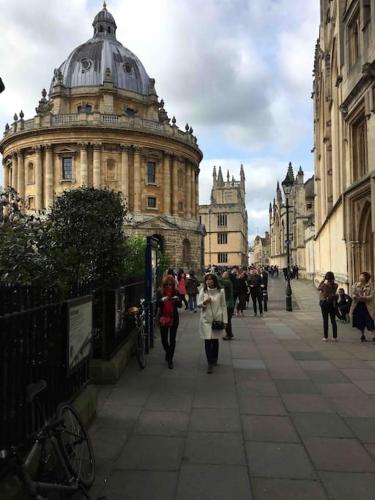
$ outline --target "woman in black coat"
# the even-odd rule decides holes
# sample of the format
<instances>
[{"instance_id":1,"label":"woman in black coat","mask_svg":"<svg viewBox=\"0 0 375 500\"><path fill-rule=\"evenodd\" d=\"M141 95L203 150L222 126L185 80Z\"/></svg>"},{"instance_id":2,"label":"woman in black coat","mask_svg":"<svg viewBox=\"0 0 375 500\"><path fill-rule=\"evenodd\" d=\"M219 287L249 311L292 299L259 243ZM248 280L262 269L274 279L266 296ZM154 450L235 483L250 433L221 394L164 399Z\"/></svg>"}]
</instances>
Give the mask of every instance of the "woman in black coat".
<instances>
[{"instance_id":1,"label":"woman in black coat","mask_svg":"<svg viewBox=\"0 0 375 500\"><path fill-rule=\"evenodd\" d=\"M165 359L168 364L168 369L173 369L173 359L176 343L176 336L179 323L179 319L178 308L180 308L182 304L176 286L176 282L174 277L168 275L163 278L162 286L157 295L157 304L159 311L159 321L162 345L163 345L165 352Z\"/></svg>"}]
</instances>

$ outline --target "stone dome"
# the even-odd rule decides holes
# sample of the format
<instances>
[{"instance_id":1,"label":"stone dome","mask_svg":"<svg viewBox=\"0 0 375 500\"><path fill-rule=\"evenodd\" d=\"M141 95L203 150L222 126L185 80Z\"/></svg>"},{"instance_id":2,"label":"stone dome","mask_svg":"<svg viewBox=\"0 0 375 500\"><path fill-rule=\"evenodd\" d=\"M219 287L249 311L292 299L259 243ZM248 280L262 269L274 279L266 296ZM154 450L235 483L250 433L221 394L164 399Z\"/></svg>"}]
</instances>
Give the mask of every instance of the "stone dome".
<instances>
[{"instance_id":1,"label":"stone dome","mask_svg":"<svg viewBox=\"0 0 375 500\"><path fill-rule=\"evenodd\" d=\"M72 88L92 86L101 86L105 82L113 83L114 88L131 91L143 95L154 93L154 80L150 79L143 65L136 55L122 45L116 38L116 31L117 27L114 18L108 11L105 2L102 9L96 16L93 23L94 31L93 37L83 44L74 49L68 57L55 72L50 89L51 93L56 84L63 85L68 88Z\"/></svg>"}]
</instances>

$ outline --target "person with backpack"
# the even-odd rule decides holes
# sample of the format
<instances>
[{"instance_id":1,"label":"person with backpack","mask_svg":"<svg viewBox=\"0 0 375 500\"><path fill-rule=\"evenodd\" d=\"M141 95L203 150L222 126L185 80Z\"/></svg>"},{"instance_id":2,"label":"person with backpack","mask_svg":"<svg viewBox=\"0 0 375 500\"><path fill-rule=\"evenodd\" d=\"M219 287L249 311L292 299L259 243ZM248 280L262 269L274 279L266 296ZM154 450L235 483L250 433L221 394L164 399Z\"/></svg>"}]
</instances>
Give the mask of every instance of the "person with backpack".
<instances>
[{"instance_id":1,"label":"person with backpack","mask_svg":"<svg viewBox=\"0 0 375 500\"><path fill-rule=\"evenodd\" d=\"M197 311L197 296L199 292L199 282L195 275L194 271L192 270L191 270L188 277L185 285L187 294L188 294L188 298L189 310L194 312L195 314Z\"/></svg>"},{"instance_id":2,"label":"person with backpack","mask_svg":"<svg viewBox=\"0 0 375 500\"><path fill-rule=\"evenodd\" d=\"M318 289L320 292L320 304L323 320L323 329L324 335L322 341L328 341L328 318L330 318L332 328L333 340L337 343L337 331L336 314L337 290L338 286L335 282L334 274L331 272L327 272L323 281L319 284Z\"/></svg>"}]
</instances>

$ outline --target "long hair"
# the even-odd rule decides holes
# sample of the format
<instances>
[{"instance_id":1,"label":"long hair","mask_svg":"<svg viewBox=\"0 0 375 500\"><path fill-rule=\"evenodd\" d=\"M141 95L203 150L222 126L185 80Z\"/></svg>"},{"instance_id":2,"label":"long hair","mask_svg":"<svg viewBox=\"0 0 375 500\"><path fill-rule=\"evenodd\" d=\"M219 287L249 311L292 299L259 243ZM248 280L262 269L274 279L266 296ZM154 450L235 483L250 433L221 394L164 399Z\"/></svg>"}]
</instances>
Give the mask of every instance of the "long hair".
<instances>
[{"instance_id":1,"label":"long hair","mask_svg":"<svg viewBox=\"0 0 375 500\"><path fill-rule=\"evenodd\" d=\"M162 285L161 288L163 292L164 292L168 284L171 284L173 288L173 293L175 293L176 289L176 282L174 277L170 275L168 275L164 277L162 281Z\"/></svg>"},{"instance_id":2,"label":"long hair","mask_svg":"<svg viewBox=\"0 0 375 500\"><path fill-rule=\"evenodd\" d=\"M364 276L366 281L367 284L369 282L371 278L371 274L367 272L361 272L360 274Z\"/></svg>"},{"instance_id":3,"label":"long hair","mask_svg":"<svg viewBox=\"0 0 375 500\"><path fill-rule=\"evenodd\" d=\"M325 280L329 281L333 281L335 280L334 273L329 271L325 275Z\"/></svg>"},{"instance_id":4,"label":"long hair","mask_svg":"<svg viewBox=\"0 0 375 500\"><path fill-rule=\"evenodd\" d=\"M221 288L217 278L216 274L212 273L207 273L204 278L204 290L207 290L208 288L207 283L207 279L210 278L214 281L215 288L219 289Z\"/></svg>"}]
</instances>

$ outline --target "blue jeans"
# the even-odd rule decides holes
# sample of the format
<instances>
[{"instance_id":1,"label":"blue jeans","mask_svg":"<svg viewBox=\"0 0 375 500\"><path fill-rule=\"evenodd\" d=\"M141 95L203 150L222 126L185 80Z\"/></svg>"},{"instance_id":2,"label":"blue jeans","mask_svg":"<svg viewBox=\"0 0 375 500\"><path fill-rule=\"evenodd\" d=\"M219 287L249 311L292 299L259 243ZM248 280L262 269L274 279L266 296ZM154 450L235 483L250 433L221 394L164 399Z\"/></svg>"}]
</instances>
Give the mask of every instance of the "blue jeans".
<instances>
[{"instance_id":1,"label":"blue jeans","mask_svg":"<svg viewBox=\"0 0 375 500\"><path fill-rule=\"evenodd\" d=\"M190 311L192 311L197 309L197 294L188 294L189 300L189 307Z\"/></svg>"}]
</instances>

